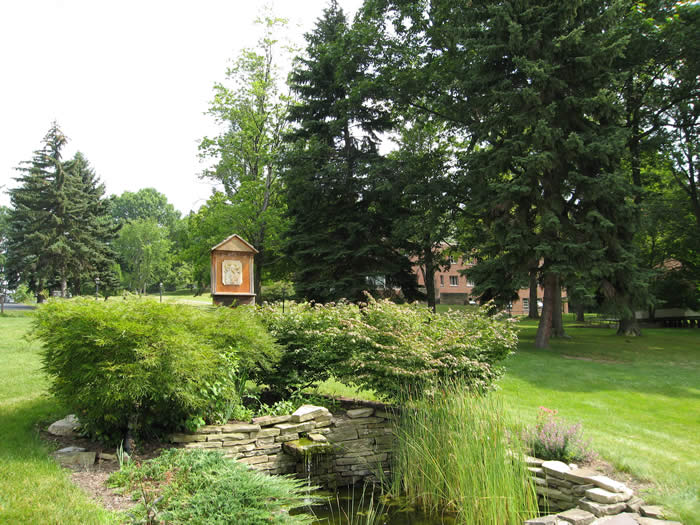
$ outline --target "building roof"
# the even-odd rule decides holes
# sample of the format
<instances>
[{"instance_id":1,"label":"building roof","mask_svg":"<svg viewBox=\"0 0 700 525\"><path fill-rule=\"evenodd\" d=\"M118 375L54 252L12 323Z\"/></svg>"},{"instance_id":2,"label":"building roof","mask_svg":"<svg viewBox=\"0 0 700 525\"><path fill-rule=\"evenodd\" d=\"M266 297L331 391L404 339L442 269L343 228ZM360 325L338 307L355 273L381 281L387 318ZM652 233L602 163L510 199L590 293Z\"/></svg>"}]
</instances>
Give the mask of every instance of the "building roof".
<instances>
[{"instance_id":1,"label":"building roof","mask_svg":"<svg viewBox=\"0 0 700 525\"><path fill-rule=\"evenodd\" d=\"M218 250L227 251L250 252L255 254L260 253L253 246L237 234L233 234L212 248L211 251Z\"/></svg>"}]
</instances>

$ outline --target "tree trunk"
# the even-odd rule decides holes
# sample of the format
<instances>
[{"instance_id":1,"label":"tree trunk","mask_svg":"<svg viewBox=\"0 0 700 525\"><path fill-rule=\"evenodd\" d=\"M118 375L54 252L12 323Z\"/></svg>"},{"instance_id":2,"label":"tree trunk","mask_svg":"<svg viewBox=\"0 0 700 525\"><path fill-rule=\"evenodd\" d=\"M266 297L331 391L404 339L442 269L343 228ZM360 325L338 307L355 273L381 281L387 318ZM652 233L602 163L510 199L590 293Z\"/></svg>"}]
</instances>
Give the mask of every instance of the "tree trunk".
<instances>
[{"instance_id":1,"label":"tree trunk","mask_svg":"<svg viewBox=\"0 0 700 525\"><path fill-rule=\"evenodd\" d=\"M61 277L60 284L60 293L62 298L66 298L67 296L67 281L65 277Z\"/></svg>"},{"instance_id":2,"label":"tree trunk","mask_svg":"<svg viewBox=\"0 0 700 525\"><path fill-rule=\"evenodd\" d=\"M558 337L569 338L564 329L562 315L561 284L559 279L557 276L555 290L553 301L553 310L552 314L553 332L553 336Z\"/></svg>"},{"instance_id":3,"label":"tree trunk","mask_svg":"<svg viewBox=\"0 0 700 525\"><path fill-rule=\"evenodd\" d=\"M557 283L557 275L550 273L546 273L544 279L544 289L543 308L538 327L535 343L535 347L540 349L547 348L549 344L549 340L552 333L554 302L554 296Z\"/></svg>"},{"instance_id":4,"label":"tree trunk","mask_svg":"<svg viewBox=\"0 0 700 525\"><path fill-rule=\"evenodd\" d=\"M539 319L538 300L538 293L537 272L537 268L530 269L529 297L528 314L528 318L533 319Z\"/></svg>"},{"instance_id":5,"label":"tree trunk","mask_svg":"<svg viewBox=\"0 0 700 525\"><path fill-rule=\"evenodd\" d=\"M256 304L261 304L263 300L261 285L261 276L264 263L265 255L264 248L261 244L258 249L259 251L254 257L254 292L256 295Z\"/></svg>"},{"instance_id":6,"label":"tree trunk","mask_svg":"<svg viewBox=\"0 0 700 525\"><path fill-rule=\"evenodd\" d=\"M583 302L579 302L575 304L576 317L576 321L579 322L585 322L585 318L584 314L585 308Z\"/></svg>"},{"instance_id":7,"label":"tree trunk","mask_svg":"<svg viewBox=\"0 0 700 525\"><path fill-rule=\"evenodd\" d=\"M426 290L428 307L436 314L435 274L435 268L432 250L429 246L424 249L424 259L423 274Z\"/></svg>"},{"instance_id":8,"label":"tree trunk","mask_svg":"<svg viewBox=\"0 0 700 525\"><path fill-rule=\"evenodd\" d=\"M632 337L641 336L641 329L636 318L636 317L624 319L622 317L619 321L617 335Z\"/></svg>"}]
</instances>

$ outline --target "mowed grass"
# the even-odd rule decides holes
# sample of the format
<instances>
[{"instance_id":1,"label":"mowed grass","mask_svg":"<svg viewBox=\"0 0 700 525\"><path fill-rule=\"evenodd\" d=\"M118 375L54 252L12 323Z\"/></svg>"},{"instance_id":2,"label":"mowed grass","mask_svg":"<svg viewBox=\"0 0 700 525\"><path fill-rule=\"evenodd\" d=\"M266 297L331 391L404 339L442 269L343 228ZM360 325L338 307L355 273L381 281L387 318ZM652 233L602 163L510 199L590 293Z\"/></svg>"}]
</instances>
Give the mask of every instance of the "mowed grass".
<instances>
[{"instance_id":1,"label":"mowed grass","mask_svg":"<svg viewBox=\"0 0 700 525\"><path fill-rule=\"evenodd\" d=\"M93 524L116 523L115 516L90 501L84 493L71 483L68 472L61 469L49 455L49 451L39 438L36 428L38 422L45 423L65 416L65 411L46 395L47 380L40 370L39 344L24 339L30 324L30 317L20 314L12 314L0 317L0 524Z\"/></svg>"},{"instance_id":2,"label":"mowed grass","mask_svg":"<svg viewBox=\"0 0 700 525\"><path fill-rule=\"evenodd\" d=\"M536 323L524 320L521 325L519 352L507 361L507 373L500 383L502 397L507 410L524 423L534 423L539 406L558 410L560 416L573 422L580 421L598 453L617 468L638 478L655 481L656 487L645 498L676 510L685 524L700 524L700 329L645 329L641 338L618 337L613 328L566 327L571 339L552 339L549 350L534 349Z\"/></svg>"}]
</instances>

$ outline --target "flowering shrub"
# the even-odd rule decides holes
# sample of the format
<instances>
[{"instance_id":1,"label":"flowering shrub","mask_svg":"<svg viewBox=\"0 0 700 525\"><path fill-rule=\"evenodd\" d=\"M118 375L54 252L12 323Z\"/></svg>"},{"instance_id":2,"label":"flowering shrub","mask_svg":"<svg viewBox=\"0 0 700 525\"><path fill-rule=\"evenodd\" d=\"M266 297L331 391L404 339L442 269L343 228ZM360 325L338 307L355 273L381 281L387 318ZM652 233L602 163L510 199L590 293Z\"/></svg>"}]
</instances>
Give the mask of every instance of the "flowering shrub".
<instances>
[{"instance_id":1,"label":"flowering shrub","mask_svg":"<svg viewBox=\"0 0 700 525\"><path fill-rule=\"evenodd\" d=\"M532 455L541 459L550 460L560 460L565 462L576 461L590 462L595 458L595 454L591 449L590 441L583 438L581 423L570 425L557 416L557 410L540 407L535 426L527 428L523 433L523 440L529 448Z\"/></svg>"},{"instance_id":2,"label":"flowering shrub","mask_svg":"<svg viewBox=\"0 0 700 525\"><path fill-rule=\"evenodd\" d=\"M453 311L443 314L433 314L429 309L419 305L398 305L388 300L375 300L369 296L368 302L360 305L345 303L322 305L296 304L284 315L278 305L268 305L259 311L271 333L286 350L282 360L265 382L279 387L290 388L324 380L332 373L340 380L373 390L386 399L397 399L409 386L415 393L432 392L445 379L460 379L474 390L486 390L501 373L498 363L513 351L517 343L515 326L511 320L495 316L489 316L483 311Z\"/></svg>"}]
</instances>

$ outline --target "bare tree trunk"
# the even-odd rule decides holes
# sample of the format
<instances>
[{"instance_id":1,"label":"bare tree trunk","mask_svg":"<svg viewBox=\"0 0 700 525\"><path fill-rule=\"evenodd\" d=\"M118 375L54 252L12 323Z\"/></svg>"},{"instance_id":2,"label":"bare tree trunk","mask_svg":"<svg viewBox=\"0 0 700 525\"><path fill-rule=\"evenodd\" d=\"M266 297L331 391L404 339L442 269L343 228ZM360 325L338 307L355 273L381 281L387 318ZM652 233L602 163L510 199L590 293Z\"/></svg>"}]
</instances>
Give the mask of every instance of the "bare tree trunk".
<instances>
[{"instance_id":1,"label":"bare tree trunk","mask_svg":"<svg viewBox=\"0 0 700 525\"><path fill-rule=\"evenodd\" d=\"M428 307L436 314L435 274L435 268L432 250L429 246L424 248L424 265L422 269L426 290Z\"/></svg>"},{"instance_id":2,"label":"bare tree trunk","mask_svg":"<svg viewBox=\"0 0 700 525\"><path fill-rule=\"evenodd\" d=\"M583 302L579 302L575 304L576 317L576 321L579 322L584 322L585 318L584 314L585 308Z\"/></svg>"},{"instance_id":3,"label":"bare tree trunk","mask_svg":"<svg viewBox=\"0 0 700 525\"><path fill-rule=\"evenodd\" d=\"M562 315L563 312L561 296L561 284L559 279L557 276L553 303L553 311L552 315L553 331L553 336L558 337L569 338L564 329Z\"/></svg>"},{"instance_id":4,"label":"bare tree trunk","mask_svg":"<svg viewBox=\"0 0 700 525\"><path fill-rule=\"evenodd\" d=\"M549 340L552 333L553 323L554 297L557 281L557 275L548 272L544 277L544 289L543 308L538 327L535 343L535 347L540 349L549 347Z\"/></svg>"},{"instance_id":5,"label":"bare tree trunk","mask_svg":"<svg viewBox=\"0 0 700 525\"><path fill-rule=\"evenodd\" d=\"M535 319L539 319L538 302L538 293L537 272L537 268L530 269L529 297L528 314L528 318Z\"/></svg>"}]
</instances>

